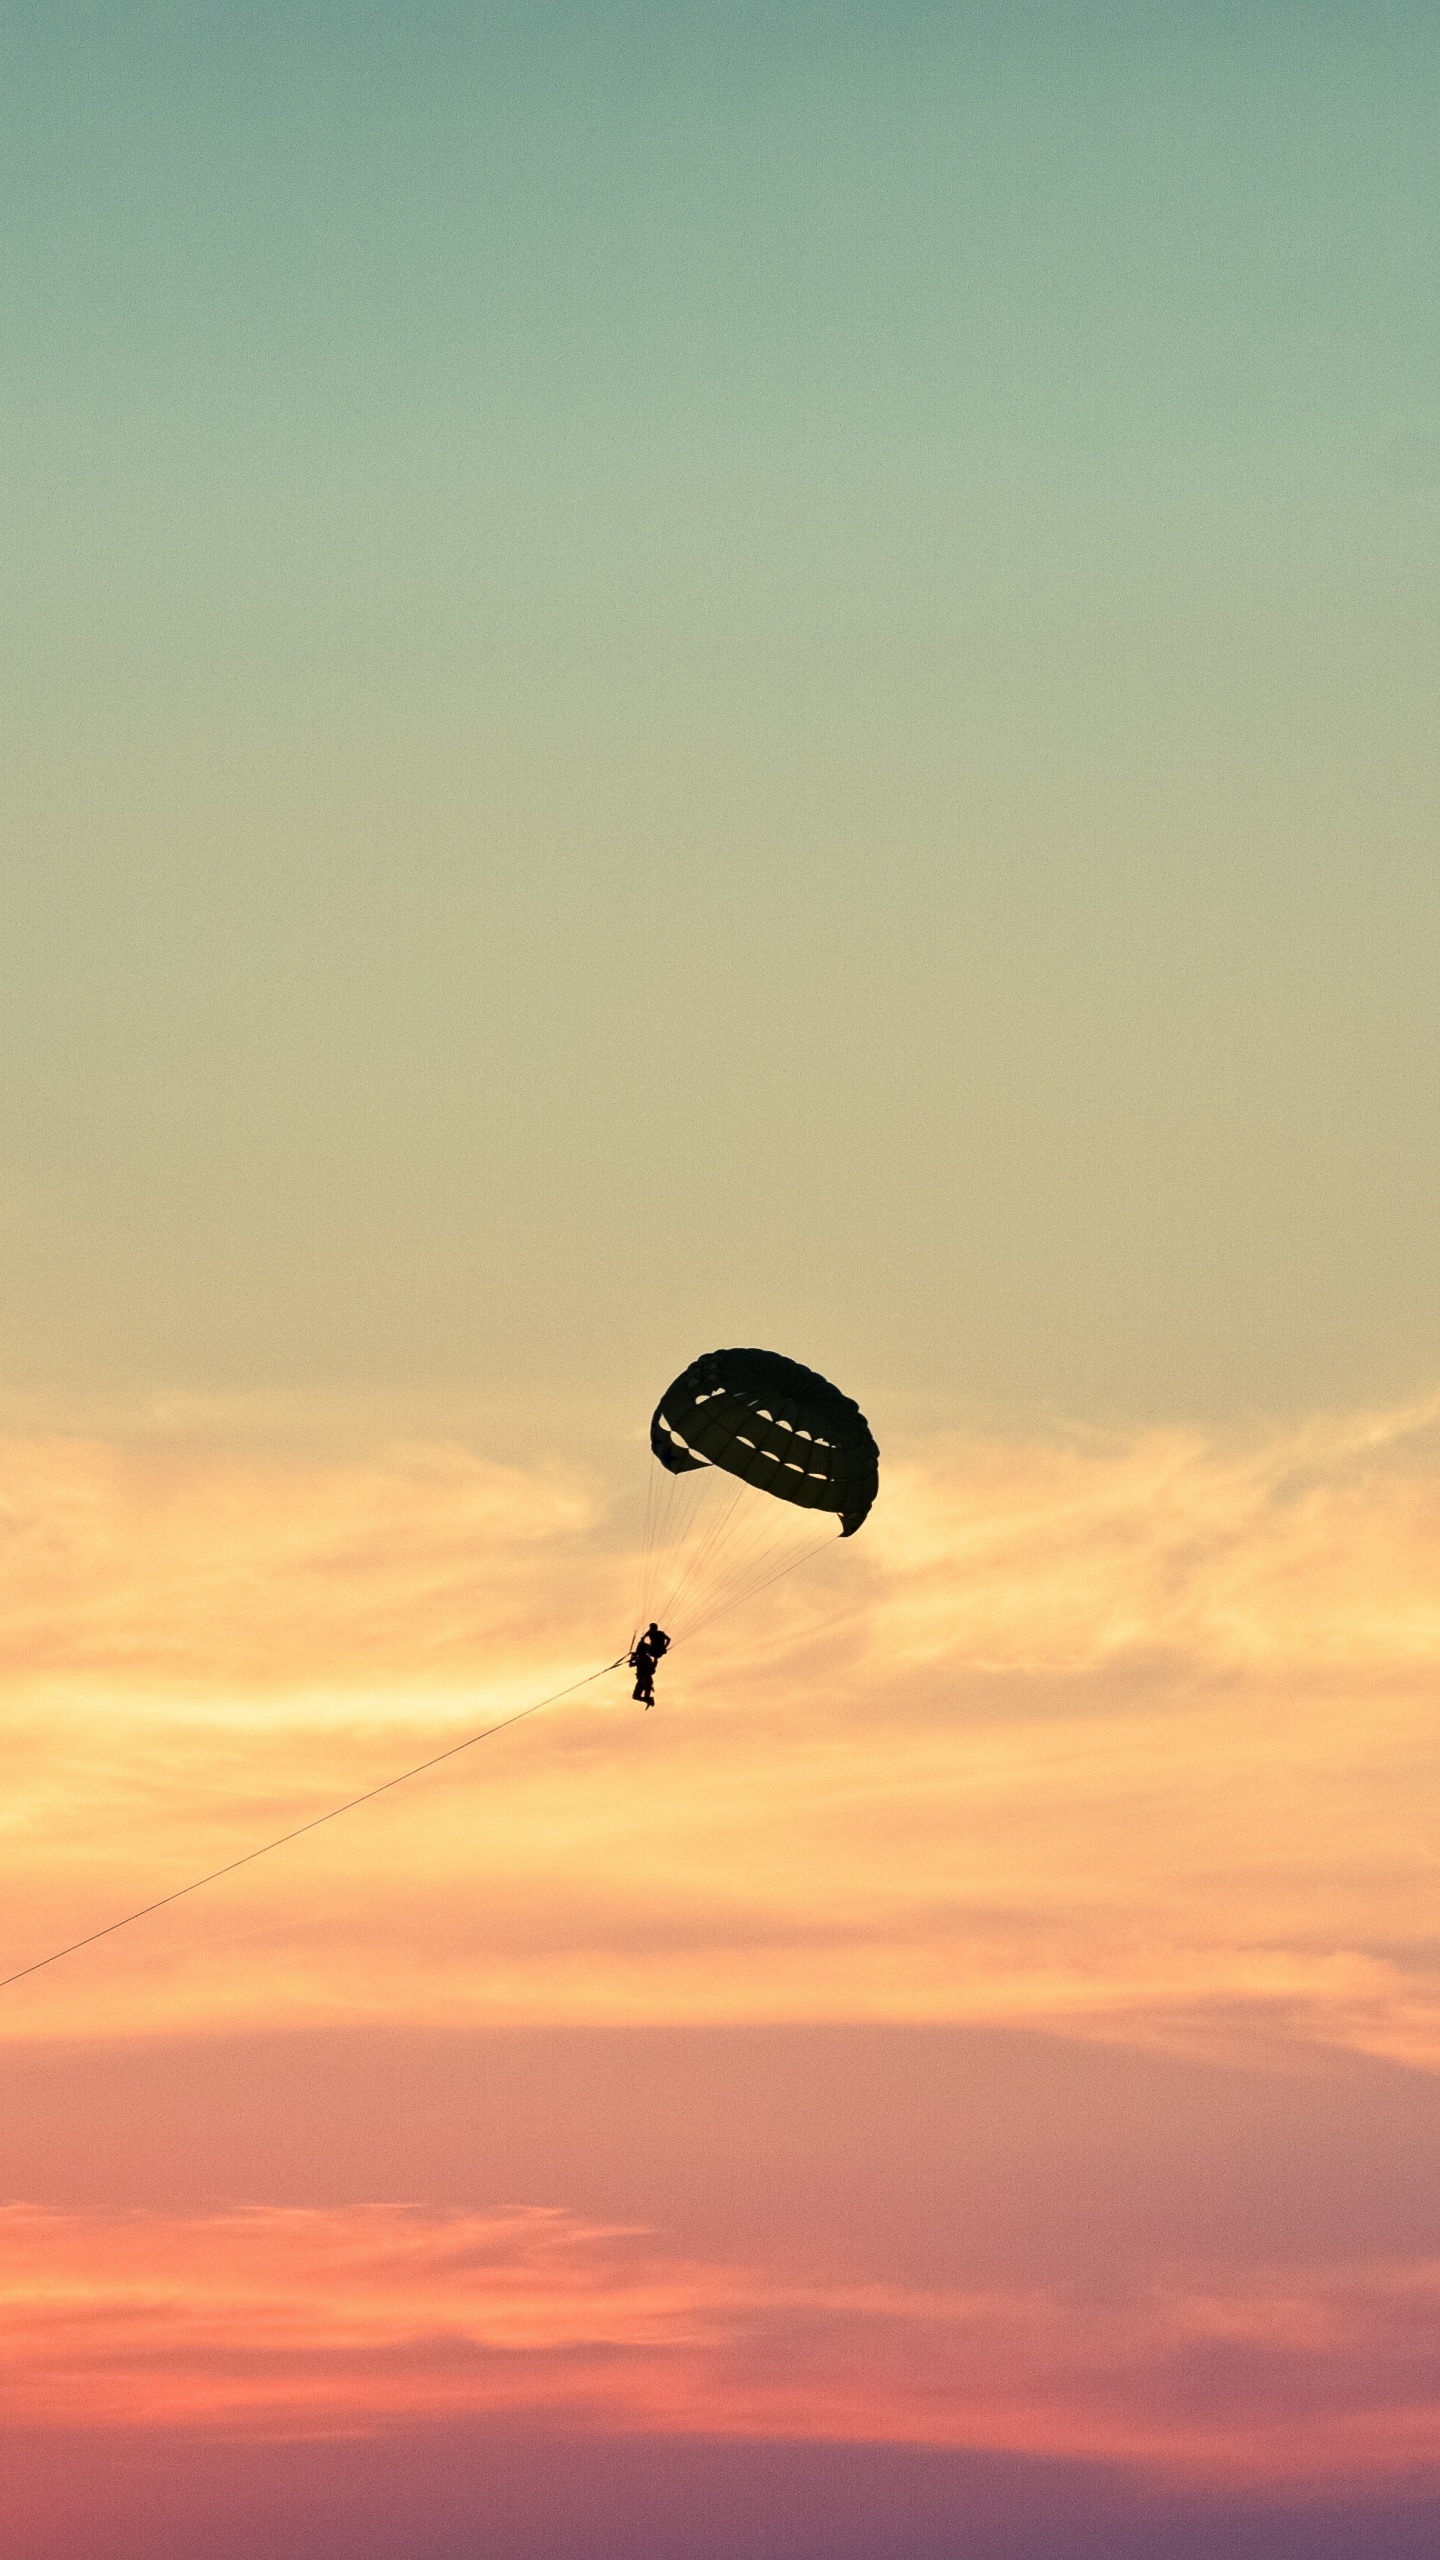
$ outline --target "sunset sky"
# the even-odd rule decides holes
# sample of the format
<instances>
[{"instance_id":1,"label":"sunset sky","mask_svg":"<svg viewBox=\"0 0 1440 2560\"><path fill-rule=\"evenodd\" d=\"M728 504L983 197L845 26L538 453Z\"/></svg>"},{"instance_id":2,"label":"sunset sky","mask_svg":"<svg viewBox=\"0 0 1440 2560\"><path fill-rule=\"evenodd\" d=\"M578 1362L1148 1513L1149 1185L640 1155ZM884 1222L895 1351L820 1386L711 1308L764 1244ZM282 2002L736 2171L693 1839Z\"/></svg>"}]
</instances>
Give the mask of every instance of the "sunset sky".
<instances>
[{"instance_id":1,"label":"sunset sky","mask_svg":"<svg viewBox=\"0 0 1440 2560\"><path fill-rule=\"evenodd\" d=\"M0 1799L0 1975L21 1969L556 1691L572 1693L374 1803L0 1992L0 2504L13 2560L1076 2560L1431 2560L1440 2530L1440 796L1440 15L1423 4L1091 5L314 4L22 6L0 23L0 494L7 568L0 946L0 1584L8 1779ZM882 1444L881 1496L866 1527L678 1644L646 1717L609 1663L633 1630L656 1395L697 1352L755 1342L813 1364L860 1400Z\"/></svg>"}]
</instances>

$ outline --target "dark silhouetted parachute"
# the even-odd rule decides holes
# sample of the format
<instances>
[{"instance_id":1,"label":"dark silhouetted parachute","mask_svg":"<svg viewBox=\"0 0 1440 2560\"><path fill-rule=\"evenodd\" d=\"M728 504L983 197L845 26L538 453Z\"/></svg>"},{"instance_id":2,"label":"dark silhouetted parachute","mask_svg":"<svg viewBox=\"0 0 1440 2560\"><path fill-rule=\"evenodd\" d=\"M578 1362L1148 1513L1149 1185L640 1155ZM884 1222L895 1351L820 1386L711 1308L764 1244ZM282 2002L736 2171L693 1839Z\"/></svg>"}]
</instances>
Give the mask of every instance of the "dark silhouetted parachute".
<instances>
[{"instance_id":1,"label":"dark silhouetted parachute","mask_svg":"<svg viewBox=\"0 0 1440 2560\"><path fill-rule=\"evenodd\" d=\"M721 1350L697 1358L666 1390L651 1421L651 1449L665 1476L651 1470L637 1624L652 1614L674 1635L685 1636L818 1552L813 1513L837 1517L840 1537L850 1538L864 1523L878 1491L878 1446L858 1405L818 1373L777 1353L754 1348Z\"/></svg>"},{"instance_id":2,"label":"dark silhouetted parachute","mask_svg":"<svg viewBox=\"0 0 1440 2560\"><path fill-rule=\"evenodd\" d=\"M817 1373L778 1354L756 1349L732 1349L706 1354L691 1364L665 1393L651 1423L651 1451L673 1475L710 1463L752 1486L798 1506L838 1514L847 1538L863 1525L878 1491L878 1447L859 1406Z\"/></svg>"}]
</instances>

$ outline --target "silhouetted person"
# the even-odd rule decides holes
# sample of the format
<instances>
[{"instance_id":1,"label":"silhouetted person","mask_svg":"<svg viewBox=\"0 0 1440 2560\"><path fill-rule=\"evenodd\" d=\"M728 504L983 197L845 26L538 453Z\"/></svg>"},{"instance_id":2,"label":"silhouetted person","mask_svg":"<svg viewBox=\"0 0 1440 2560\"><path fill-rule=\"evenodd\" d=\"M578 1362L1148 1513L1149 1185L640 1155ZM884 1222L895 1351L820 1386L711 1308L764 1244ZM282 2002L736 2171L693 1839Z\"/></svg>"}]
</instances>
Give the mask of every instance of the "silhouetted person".
<instances>
[{"instance_id":1,"label":"silhouetted person","mask_svg":"<svg viewBox=\"0 0 1440 2560\"><path fill-rule=\"evenodd\" d=\"M654 1674L658 1662L669 1649L671 1639L652 1621L638 1641L628 1661L637 1674L633 1697L648 1709L654 1702Z\"/></svg>"}]
</instances>

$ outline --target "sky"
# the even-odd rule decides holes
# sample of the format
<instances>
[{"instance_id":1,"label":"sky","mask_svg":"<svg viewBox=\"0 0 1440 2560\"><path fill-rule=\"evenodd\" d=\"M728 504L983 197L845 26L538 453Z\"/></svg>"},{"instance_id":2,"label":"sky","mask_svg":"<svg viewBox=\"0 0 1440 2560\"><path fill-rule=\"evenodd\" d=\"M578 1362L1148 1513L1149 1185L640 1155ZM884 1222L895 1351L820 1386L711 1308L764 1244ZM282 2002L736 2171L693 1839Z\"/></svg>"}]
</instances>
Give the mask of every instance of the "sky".
<instances>
[{"instance_id":1,"label":"sky","mask_svg":"<svg viewBox=\"0 0 1440 2560\"><path fill-rule=\"evenodd\" d=\"M505 1717L515 1727L252 1867L0 1992L0 2477L17 2560L228 2560L265 2538L281 2560L949 2560L1345 2560L1433 2551L1440 2498L1440 1942L1435 1923L1440 1491L1436 758L1440 569L1440 22L1419 5L645 6L123 6L0 19L0 497L7 576L0 1004L0 1573L9 1782L0 1809L0 1974L15 1971ZM632 1631L656 1394L700 1350L755 1341L817 1366L860 1400L882 1443L881 1497L866 1528L677 1645L648 1718L606 1663Z\"/></svg>"}]
</instances>

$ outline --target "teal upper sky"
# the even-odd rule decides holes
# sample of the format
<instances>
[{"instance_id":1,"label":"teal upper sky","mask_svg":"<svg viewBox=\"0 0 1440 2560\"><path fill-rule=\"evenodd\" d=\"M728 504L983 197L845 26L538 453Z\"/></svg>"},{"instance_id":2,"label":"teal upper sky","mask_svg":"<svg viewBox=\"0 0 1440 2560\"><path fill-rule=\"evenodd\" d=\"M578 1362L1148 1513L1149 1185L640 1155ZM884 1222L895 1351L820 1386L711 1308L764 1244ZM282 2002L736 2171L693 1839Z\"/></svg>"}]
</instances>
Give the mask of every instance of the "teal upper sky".
<instances>
[{"instance_id":1,"label":"teal upper sky","mask_svg":"<svg viewBox=\"0 0 1440 2560\"><path fill-rule=\"evenodd\" d=\"M4 1282L11 1381L491 1385L663 1375L713 1340L773 1340L836 1373L1004 1411L1219 1411L1399 1392L1435 1377L1436 605L1440 584L1440 21L1431 7L320 8L11 9L0 41L6 680L12 699L3 931Z\"/></svg>"}]
</instances>

